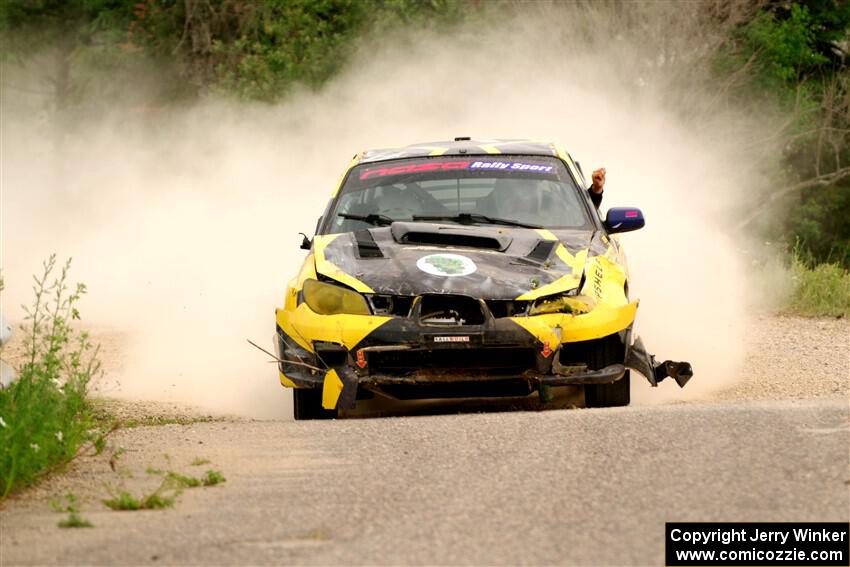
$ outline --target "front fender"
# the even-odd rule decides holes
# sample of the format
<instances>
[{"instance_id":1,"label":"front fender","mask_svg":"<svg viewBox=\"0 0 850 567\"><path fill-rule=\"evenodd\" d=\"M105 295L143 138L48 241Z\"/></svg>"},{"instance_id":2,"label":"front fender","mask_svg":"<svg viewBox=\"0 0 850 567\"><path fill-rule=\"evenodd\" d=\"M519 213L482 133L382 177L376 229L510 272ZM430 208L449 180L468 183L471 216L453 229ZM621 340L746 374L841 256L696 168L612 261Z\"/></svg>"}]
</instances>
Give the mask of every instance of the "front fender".
<instances>
[{"instance_id":1,"label":"front fender","mask_svg":"<svg viewBox=\"0 0 850 567\"><path fill-rule=\"evenodd\" d=\"M548 343L553 346L561 343L585 341L602 338L619 332L629 327L635 321L639 300L619 307L614 307L604 304L600 304L590 312L578 315L558 313L521 317L511 317L512 321L536 337L543 343Z\"/></svg>"}]
</instances>

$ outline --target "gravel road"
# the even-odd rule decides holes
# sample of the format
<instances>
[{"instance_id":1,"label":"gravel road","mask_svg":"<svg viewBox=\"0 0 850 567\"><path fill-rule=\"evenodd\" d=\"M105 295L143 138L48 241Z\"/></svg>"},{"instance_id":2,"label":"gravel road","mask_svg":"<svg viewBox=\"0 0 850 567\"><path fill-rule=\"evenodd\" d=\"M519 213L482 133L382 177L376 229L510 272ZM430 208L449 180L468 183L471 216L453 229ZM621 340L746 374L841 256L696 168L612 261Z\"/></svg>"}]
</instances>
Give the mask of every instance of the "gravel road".
<instances>
[{"instance_id":1,"label":"gravel road","mask_svg":"<svg viewBox=\"0 0 850 567\"><path fill-rule=\"evenodd\" d=\"M72 469L7 502L0 514L0 564L557 564L662 565L664 521L848 521L850 517L850 409L847 404L850 367L850 322L768 316L754 323L745 378L734 387L699 402L599 410L516 411L310 422L231 420L141 427L116 431L103 455L82 457ZM112 492L150 493L168 470L199 477L208 469L220 470L228 480L219 486L186 489L172 509L134 512L112 512L100 502ZM96 527L63 531L56 524L64 516L51 510L48 501L69 491L79 496L82 515ZM165 415L181 410L170 406ZM210 463L192 465L197 458Z\"/></svg>"}]
</instances>

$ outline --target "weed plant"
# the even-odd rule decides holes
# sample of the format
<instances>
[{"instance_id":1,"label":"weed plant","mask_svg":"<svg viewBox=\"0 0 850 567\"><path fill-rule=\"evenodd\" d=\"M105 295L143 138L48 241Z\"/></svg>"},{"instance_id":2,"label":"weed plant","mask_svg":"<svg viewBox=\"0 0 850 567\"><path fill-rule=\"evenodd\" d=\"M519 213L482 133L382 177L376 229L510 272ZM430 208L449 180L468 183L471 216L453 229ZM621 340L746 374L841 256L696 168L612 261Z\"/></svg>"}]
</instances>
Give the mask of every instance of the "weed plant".
<instances>
[{"instance_id":1,"label":"weed plant","mask_svg":"<svg viewBox=\"0 0 850 567\"><path fill-rule=\"evenodd\" d=\"M181 488L192 488L200 486L213 486L226 481L225 477L218 470L209 469L204 476L198 478L180 474L170 471L166 474L166 480Z\"/></svg>"},{"instance_id":2,"label":"weed plant","mask_svg":"<svg viewBox=\"0 0 850 567\"><path fill-rule=\"evenodd\" d=\"M211 486L219 484L226 481L225 477L218 471L214 470L208 470L202 480L204 486Z\"/></svg>"},{"instance_id":3,"label":"weed plant","mask_svg":"<svg viewBox=\"0 0 850 567\"><path fill-rule=\"evenodd\" d=\"M26 315L24 324L25 356L23 364L17 369L18 379L5 389L0 389L0 501L15 490L33 484L46 472L71 460L90 438L90 411L86 396L88 383L100 372L98 348L92 345L87 334L74 331L72 323L81 317L76 305L87 290L81 283L69 289L68 276L71 260L59 267L53 254L43 265L42 276L34 276L34 299L31 307L24 307Z\"/></svg>"},{"instance_id":4,"label":"weed plant","mask_svg":"<svg viewBox=\"0 0 850 567\"><path fill-rule=\"evenodd\" d=\"M202 480L194 477L192 477L169 471L166 476L166 478L177 486L184 488L191 488L200 486L202 484Z\"/></svg>"},{"instance_id":5,"label":"weed plant","mask_svg":"<svg viewBox=\"0 0 850 567\"><path fill-rule=\"evenodd\" d=\"M118 511L132 511L171 508L175 503L176 498L179 494L179 489L175 488L166 478L155 491L151 493L137 498L126 491L120 491L109 499L103 501L105 505L111 509Z\"/></svg>"},{"instance_id":6,"label":"weed plant","mask_svg":"<svg viewBox=\"0 0 850 567\"><path fill-rule=\"evenodd\" d=\"M72 493L68 493L65 498L66 500L65 506L56 501L51 502L52 507L58 512L64 513L68 513L68 517L58 523L58 527L63 528L74 528L93 527L93 524L81 516L79 512L76 496Z\"/></svg>"}]
</instances>

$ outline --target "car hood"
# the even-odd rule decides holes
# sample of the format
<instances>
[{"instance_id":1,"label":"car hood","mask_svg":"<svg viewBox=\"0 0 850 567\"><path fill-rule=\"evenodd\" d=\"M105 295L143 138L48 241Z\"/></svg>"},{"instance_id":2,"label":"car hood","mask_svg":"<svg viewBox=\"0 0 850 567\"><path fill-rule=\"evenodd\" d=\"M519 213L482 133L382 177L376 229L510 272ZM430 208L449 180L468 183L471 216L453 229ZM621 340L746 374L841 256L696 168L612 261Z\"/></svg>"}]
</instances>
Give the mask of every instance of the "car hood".
<instances>
[{"instance_id":1,"label":"car hood","mask_svg":"<svg viewBox=\"0 0 850 567\"><path fill-rule=\"evenodd\" d=\"M314 248L317 273L342 282L360 291L381 294L414 296L426 293L448 293L468 295L484 299L526 299L578 287L588 255L599 252L594 244L594 232L590 230L553 231L497 226L469 226L445 224L395 222L391 227L373 228L350 233L316 236Z\"/></svg>"}]
</instances>

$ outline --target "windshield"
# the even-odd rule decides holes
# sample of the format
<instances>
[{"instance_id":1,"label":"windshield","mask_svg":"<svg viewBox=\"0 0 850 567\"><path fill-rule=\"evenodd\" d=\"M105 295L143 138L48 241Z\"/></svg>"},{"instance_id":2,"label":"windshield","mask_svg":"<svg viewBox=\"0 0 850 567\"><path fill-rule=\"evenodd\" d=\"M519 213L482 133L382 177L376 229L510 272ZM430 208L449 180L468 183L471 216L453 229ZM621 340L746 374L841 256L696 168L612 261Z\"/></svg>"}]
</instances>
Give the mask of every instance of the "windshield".
<instances>
[{"instance_id":1,"label":"windshield","mask_svg":"<svg viewBox=\"0 0 850 567\"><path fill-rule=\"evenodd\" d=\"M385 226L394 221L453 222L468 224L506 224L576 229L591 228L591 222L583 197L560 160L543 156L462 156L411 159L361 165L354 168L348 176L329 214L325 233L349 232L373 226Z\"/></svg>"}]
</instances>

